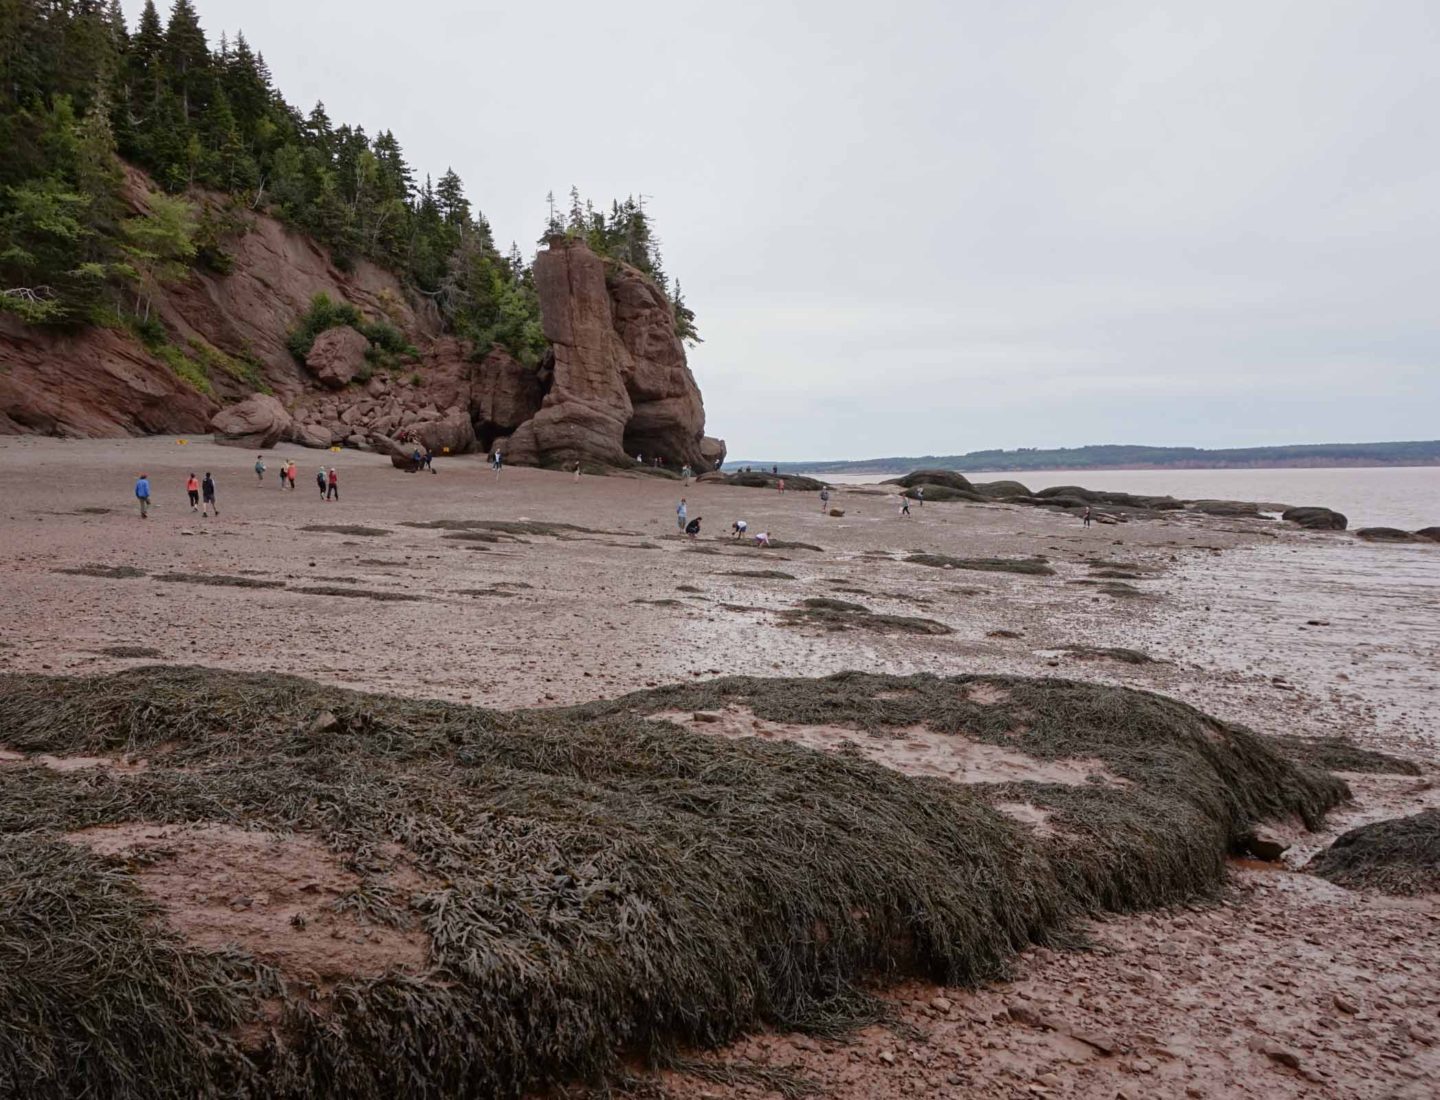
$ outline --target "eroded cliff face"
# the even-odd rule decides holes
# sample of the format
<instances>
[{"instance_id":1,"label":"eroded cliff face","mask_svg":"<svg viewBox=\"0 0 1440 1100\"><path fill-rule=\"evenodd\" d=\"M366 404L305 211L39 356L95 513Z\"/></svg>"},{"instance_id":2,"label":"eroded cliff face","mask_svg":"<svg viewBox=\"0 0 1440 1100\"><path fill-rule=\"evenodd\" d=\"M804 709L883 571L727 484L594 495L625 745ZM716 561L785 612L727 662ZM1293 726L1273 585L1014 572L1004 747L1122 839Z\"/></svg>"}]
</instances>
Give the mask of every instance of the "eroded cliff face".
<instances>
[{"instance_id":1,"label":"eroded cliff face","mask_svg":"<svg viewBox=\"0 0 1440 1100\"><path fill-rule=\"evenodd\" d=\"M87 437L209 431L246 447L268 438L316 446L369 446L382 439L414 439L441 454L499 447L513 463L628 465L636 454L709 470L724 456L723 442L705 438L703 405L665 298L638 270L598 257L583 244L558 240L536 259L535 274L550 352L537 367L526 367L498 348L478 358L465 343L443 334L434 306L408 295L392 274L364 261L342 272L322 247L266 215L248 215L248 230L225 242L233 261L228 275L199 272L157 294L153 307L175 347L201 360L207 348L249 365L251 374L210 369L210 393L202 393L126 331L98 328L66 332L30 327L0 313L0 432ZM365 340L351 329L322 332L304 365L286 347L286 336L319 292L398 327L420 351L420 362L392 374L367 369ZM143 175L126 177L131 208L142 211L148 189ZM276 402L248 401L257 378Z\"/></svg>"}]
</instances>

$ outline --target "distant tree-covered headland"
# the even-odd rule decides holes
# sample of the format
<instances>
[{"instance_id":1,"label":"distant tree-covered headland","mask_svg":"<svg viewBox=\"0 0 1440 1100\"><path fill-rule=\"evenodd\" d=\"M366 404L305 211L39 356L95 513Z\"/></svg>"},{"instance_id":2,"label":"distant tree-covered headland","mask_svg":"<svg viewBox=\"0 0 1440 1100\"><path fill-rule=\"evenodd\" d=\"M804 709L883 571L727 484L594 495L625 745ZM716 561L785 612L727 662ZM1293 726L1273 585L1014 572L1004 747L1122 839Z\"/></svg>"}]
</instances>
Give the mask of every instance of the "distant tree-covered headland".
<instances>
[{"instance_id":1,"label":"distant tree-covered headland","mask_svg":"<svg viewBox=\"0 0 1440 1100\"><path fill-rule=\"evenodd\" d=\"M781 470L823 473L897 473L919 468L943 468L966 472L1122 468L1233 468L1440 465L1440 441L1421 441L1338 444L1312 444L1225 449L1131 445L1103 445L1052 449L1026 448L976 451L957 455L894 457L847 461L752 463L768 467L777 465Z\"/></svg>"},{"instance_id":2,"label":"distant tree-covered headland","mask_svg":"<svg viewBox=\"0 0 1440 1100\"><path fill-rule=\"evenodd\" d=\"M244 230L247 213L263 209L325 244L342 269L365 257L397 273L409 288L435 302L448 329L484 349L497 344L529 363L544 349L529 265L516 245L501 253L484 216L471 204L455 171L419 181L393 133L332 122L321 102L305 113L288 103L274 86L263 56L239 33L210 44L191 0L174 0L165 19L148 0L135 27L128 28L117 0L79 0L51 3L0 0L0 310L33 325L130 325L143 337L152 325L150 303L158 285L182 279L195 267L227 272L226 238ZM660 251L642 203L629 199L599 209L572 189L567 210L552 199L545 233L584 237L598 253L639 267L668 294L682 339L698 341L693 314L661 266ZM157 188L139 204L126 201L125 165L140 168Z\"/></svg>"}]
</instances>

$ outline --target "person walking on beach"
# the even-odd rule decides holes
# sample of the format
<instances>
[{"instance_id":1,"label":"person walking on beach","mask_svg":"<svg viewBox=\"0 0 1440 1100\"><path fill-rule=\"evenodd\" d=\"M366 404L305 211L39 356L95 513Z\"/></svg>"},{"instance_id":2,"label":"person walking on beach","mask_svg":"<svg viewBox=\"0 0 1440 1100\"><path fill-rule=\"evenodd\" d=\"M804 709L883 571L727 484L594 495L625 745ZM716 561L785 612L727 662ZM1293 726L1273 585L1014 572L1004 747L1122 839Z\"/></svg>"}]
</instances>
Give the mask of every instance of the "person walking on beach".
<instances>
[{"instance_id":1,"label":"person walking on beach","mask_svg":"<svg viewBox=\"0 0 1440 1100\"><path fill-rule=\"evenodd\" d=\"M335 467L331 466L328 472L328 490L326 500L338 500L338 473Z\"/></svg>"},{"instance_id":2,"label":"person walking on beach","mask_svg":"<svg viewBox=\"0 0 1440 1100\"><path fill-rule=\"evenodd\" d=\"M278 468L278 473L281 491L286 490L287 484L287 480L288 468L286 462L281 462Z\"/></svg>"},{"instance_id":3,"label":"person walking on beach","mask_svg":"<svg viewBox=\"0 0 1440 1100\"><path fill-rule=\"evenodd\" d=\"M212 509L218 518L218 506L216 502L216 485L211 473L207 471L201 484L201 488L203 501L202 516L207 517Z\"/></svg>"},{"instance_id":4,"label":"person walking on beach","mask_svg":"<svg viewBox=\"0 0 1440 1100\"><path fill-rule=\"evenodd\" d=\"M492 467L496 475L497 481L501 473L503 466L503 456L501 451L497 449L493 454L492 459Z\"/></svg>"},{"instance_id":5,"label":"person walking on beach","mask_svg":"<svg viewBox=\"0 0 1440 1100\"><path fill-rule=\"evenodd\" d=\"M581 478L581 463L578 459L575 464L575 468L574 473L576 482L579 482Z\"/></svg>"},{"instance_id":6,"label":"person walking on beach","mask_svg":"<svg viewBox=\"0 0 1440 1100\"><path fill-rule=\"evenodd\" d=\"M901 516L910 516L909 498L901 494Z\"/></svg>"},{"instance_id":7,"label":"person walking on beach","mask_svg":"<svg viewBox=\"0 0 1440 1100\"><path fill-rule=\"evenodd\" d=\"M134 489L134 493L139 505L141 519L148 518L148 512L150 504L150 486L147 475L142 472L137 479Z\"/></svg>"},{"instance_id":8,"label":"person walking on beach","mask_svg":"<svg viewBox=\"0 0 1440 1100\"><path fill-rule=\"evenodd\" d=\"M916 487L916 498L917 506L923 506L924 502L924 492L923 485Z\"/></svg>"},{"instance_id":9,"label":"person walking on beach","mask_svg":"<svg viewBox=\"0 0 1440 1100\"><path fill-rule=\"evenodd\" d=\"M1087 505L1084 510L1083 515L1083 526L1087 528L1091 526L1092 520L1092 510L1091 506Z\"/></svg>"},{"instance_id":10,"label":"person walking on beach","mask_svg":"<svg viewBox=\"0 0 1440 1100\"><path fill-rule=\"evenodd\" d=\"M702 517L698 517L689 521L684 528L684 533L692 540L698 536L701 527Z\"/></svg>"},{"instance_id":11,"label":"person walking on beach","mask_svg":"<svg viewBox=\"0 0 1440 1100\"><path fill-rule=\"evenodd\" d=\"M192 512L199 511L200 491L200 483L195 472L191 472L187 480L186 487Z\"/></svg>"},{"instance_id":12,"label":"person walking on beach","mask_svg":"<svg viewBox=\"0 0 1440 1100\"><path fill-rule=\"evenodd\" d=\"M286 469L286 474L288 481L290 490L294 491L296 487L297 465L293 459L288 462Z\"/></svg>"},{"instance_id":13,"label":"person walking on beach","mask_svg":"<svg viewBox=\"0 0 1440 1100\"><path fill-rule=\"evenodd\" d=\"M685 498L681 498L676 508L677 528L682 531L686 530L687 520L687 503Z\"/></svg>"},{"instance_id":14,"label":"person walking on beach","mask_svg":"<svg viewBox=\"0 0 1440 1100\"><path fill-rule=\"evenodd\" d=\"M687 464L682 467L682 479L683 485L688 486L690 482L692 474L692 470L689 464Z\"/></svg>"},{"instance_id":15,"label":"person walking on beach","mask_svg":"<svg viewBox=\"0 0 1440 1100\"><path fill-rule=\"evenodd\" d=\"M819 495L820 503L820 510L823 514L827 510L830 498L830 494L828 488L822 488Z\"/></svg>"},{"instance_id":16,"label":"person walking on beach","mask_svg":"<svg viewBox=\"0 0 1440 1100\"><path fill-rule=\"evenodd\" d=\"M782 493L785 491L785 480L783 477L778 479L777 486L778 491Z\"/></svg>"},{"instance_id":17,"label":"person walking on beach","mask_svg":"<svg viewBox=\"0 0 1440 1100\"><path fill-rule=\"evenodd\" d=\"M745 536L748 529L748 525L746 521L742 519L737 519L732 525L732 537L737 540L741 539Z\"/></svg>"},{"instance_id":18,"label":"person walking on beach","mask_svg":"<svg viewBox=\"0 0 1440 1100\"><path fill-rule=\"evenodd\" d=\"M323 465L317 470L316 479L317 486L322 502L325 498L327 484L326 473L326 469Z\"/></svg>"},{"instance_id":19,"label":"person walking on beach","mask_svg":"<svg viewBox=\"0 0 1440 1100\"><path fill-rule=\"evenodd\" d=\"M258 483L263 484L263 479L266 469L265 464L261 455L257 455L256 461L254 466L254 470L256 474Z\"/></svg>"}]
</instances>

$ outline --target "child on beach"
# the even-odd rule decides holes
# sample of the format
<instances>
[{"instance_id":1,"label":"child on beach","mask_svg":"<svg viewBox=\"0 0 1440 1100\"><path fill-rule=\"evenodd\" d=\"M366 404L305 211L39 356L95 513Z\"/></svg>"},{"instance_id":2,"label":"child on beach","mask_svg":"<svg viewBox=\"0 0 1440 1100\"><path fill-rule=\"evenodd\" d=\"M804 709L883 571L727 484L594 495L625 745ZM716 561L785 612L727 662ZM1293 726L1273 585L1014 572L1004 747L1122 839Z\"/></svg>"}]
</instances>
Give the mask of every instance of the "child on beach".
<instances>
[{"instance_id":1,"label":"child on beach","mask_svg":"<svg viewBox=\"0 0 1440 1100\"><path fill-rule=\"evenodd\" d=\"M187 480L186 487L192 512L199 511L200 489L200 483L195 473L191 472Z\"/></svg>"},{"instance_id":2,"label":"child on beach","mask_svg":"<svg viewBox=\"0 0 1440 1100\"><path fill-rule=\"evenodd\" d=\"M768 548L771 544L768 532L759 532L754 537L755 543L757 547L764 547Z\"/></svg>"},{"instance_id":3,"label":"child on beach","mask_svg":"<svg viewBox=\"0 0 1440 1100\"><path fill-rule=\"evenodd\" d=\"M677 529L684 531L687 525L687 503L685 498L682 498L676 508Z\"/></svg>"},{"instance_id":4,"label":"child on beach","mask_svg":"<svg viewBox=\"0 0 1440 1100\"><path fill-rule=\"evenodd\" d=\"M254 467L257 478L257 482L263 484L263 479L266 468L262 455L257 455L256 461Z\"/></svg>"},{"instance_id":5,"label":"child on beach","mask_svg":"<svg viewBox=\"0 0 1440 1100\"><path fill-rule=\"evenodd\" d=\"M684 533L692 540L698 536L701 527L702 517L698 517L689 521L684 528Z\"/></svg>"},{"instance_id":6,"label":"child on beach","mask_svg":"<svg viewBox=\"0 0 1440 1100\"><path fill-rule=\"evenodd\" d=\"M207 517L212 509L218 518L218 506L216 502L216 485L211 473L207 471L201 485L203 504L202 516Z\"/></svg>"}]
</instances>

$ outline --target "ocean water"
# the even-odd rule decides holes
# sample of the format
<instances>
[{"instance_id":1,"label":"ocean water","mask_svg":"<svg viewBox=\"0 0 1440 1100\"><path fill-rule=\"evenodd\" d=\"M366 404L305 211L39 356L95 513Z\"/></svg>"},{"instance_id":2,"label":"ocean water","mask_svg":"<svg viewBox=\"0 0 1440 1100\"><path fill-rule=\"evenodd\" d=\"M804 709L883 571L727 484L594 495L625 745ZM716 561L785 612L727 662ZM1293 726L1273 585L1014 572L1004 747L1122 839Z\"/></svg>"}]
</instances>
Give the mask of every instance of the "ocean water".
<instances>
[{"instance_id":1,"label":"ocean water","mask_svg":"<svg viewBox=\"0 0 1440 1100\"><path fill-rule=\"evenodd\" d=\"M1033 490L1062 485L1079 485L1091 489L1127 492L1143 495L1169 495L1185 499L1227 499L1280 503L1295 506L1326 506L1347 515L1351 527L1388 526L1409 530L1440 525L1440 466L1426 467L1225 469L1070 470L980 473L965 475L975 481L1018 480ZM863 474L815 475L836 484L873 484L895 475Z\"/></svg>"}]
</instances>

